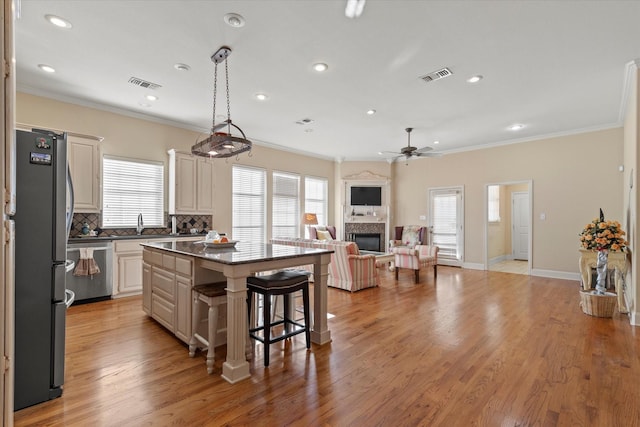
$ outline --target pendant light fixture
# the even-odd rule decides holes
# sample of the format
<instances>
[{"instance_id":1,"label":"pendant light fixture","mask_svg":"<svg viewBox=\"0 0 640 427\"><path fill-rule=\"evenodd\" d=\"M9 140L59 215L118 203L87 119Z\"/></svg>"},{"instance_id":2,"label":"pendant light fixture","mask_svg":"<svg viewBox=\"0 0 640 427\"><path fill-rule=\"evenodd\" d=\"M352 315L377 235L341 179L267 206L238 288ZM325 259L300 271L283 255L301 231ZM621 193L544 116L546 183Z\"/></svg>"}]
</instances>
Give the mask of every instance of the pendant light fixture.
<instances>
[{"instance_id":1,"label":"pendant light fixture","mask_svg":"<svg viewBox=\"0 0 640 427\"><path fill-rule=\"evenodd\" d=\"M244 133L239 127L232 123L230 112L229 83L228 62L226 60L231 53L231 49L226 46L222 46L212 55L211 59L215 64L213 98L213 115L211 133L208 137L192 146L191 150L192 154L204 157L219 158L224 158L234 156L246 151L250 151L252 147L252 142L247 139ZM216 117L216 108L218 65L223 62L225 63L226 98L227 104L227 119L217 124L215 123ZM236 131L240 133L241 137L232 135L232 128Z\"/></svg>"}]
</instances>

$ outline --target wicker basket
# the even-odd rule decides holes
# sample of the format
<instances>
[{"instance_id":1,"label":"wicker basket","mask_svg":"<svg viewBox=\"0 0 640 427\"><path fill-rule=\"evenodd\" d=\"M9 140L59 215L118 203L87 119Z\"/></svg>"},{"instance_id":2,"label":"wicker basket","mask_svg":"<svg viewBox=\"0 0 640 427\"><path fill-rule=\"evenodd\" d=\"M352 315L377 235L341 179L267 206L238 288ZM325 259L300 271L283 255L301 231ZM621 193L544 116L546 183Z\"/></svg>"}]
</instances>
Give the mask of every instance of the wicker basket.
<instances>
[{"instance_id":1,"label":"wicker basket","mask_svg":"<svg viewBox=\"0 0 640 427\"><path fill-rule=\"evenodd\" d=\"M588 290L586 291L580 291L581 300L580 304L584 313L596 317L612 317L617 305L617 296L615 293L607 292L603 295L599 295L592 293L594 291Z\"/></svg>"}]
</instances>

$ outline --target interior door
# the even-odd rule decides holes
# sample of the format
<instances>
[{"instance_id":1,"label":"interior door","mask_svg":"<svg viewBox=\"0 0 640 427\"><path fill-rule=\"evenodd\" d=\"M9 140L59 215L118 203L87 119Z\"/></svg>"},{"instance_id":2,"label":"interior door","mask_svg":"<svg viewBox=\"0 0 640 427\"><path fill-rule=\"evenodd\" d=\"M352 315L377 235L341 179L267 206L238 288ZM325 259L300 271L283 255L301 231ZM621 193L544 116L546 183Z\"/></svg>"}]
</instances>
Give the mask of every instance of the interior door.
<instances>
[{"instance_id":1,"label":"interior door","mask_svg":"<svg viewBox=\"0 0 640 427\"><path fill-rule=\"evenodd\" d=\"M529 260L529 194L525 192L514 192L512 195L512 244L514 260Z\"/></svg>"},{"instance_id":2,"label":"interior door","mask_svg":"<svg viewBox=\"0 0 640 427\"><path fill-rule=\"evenodd\" d=\"M435 245L439 247L438 258L438 264L456 266L462 266L463 262L464 236L463 200L464 198L463 187L449 187L447 188L441 188L429 189L429 211L430 237L430 244Z\"/></svg>"}]
</instances>

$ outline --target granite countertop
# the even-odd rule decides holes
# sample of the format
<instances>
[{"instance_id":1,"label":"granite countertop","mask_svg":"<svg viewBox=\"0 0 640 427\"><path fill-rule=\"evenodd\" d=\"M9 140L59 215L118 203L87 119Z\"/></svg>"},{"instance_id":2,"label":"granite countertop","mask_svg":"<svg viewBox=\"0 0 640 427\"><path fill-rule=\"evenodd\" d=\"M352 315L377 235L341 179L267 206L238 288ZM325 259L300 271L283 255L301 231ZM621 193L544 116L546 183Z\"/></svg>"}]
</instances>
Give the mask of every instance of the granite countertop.
<instances>
[{"instance_id":1,"label":"granite countertop","mask_svg":"<svg viewBox=\"0 0 640 427\"><path fill-rule=\"evenodd\" d=\"M68 243L92 242L115 241L122 240L145 239L166 239L185 238L183 237L198 239L202 239L207 235L203 234L142 234L140 235L124 235L102 236L72 237L68 239Z\"/></svg>"},{"instance_id":2,"label":"granite countertop","mask_svg":"<svg viewBox=\"0 0 640 427\"><path fill-rule=\"evenodd\" d=\"M293 258L306 256L311 254L332 253L335 251L329 249L307 248L295 246L272 244L260 244L245 242L238 242L235 247L219 248L206 247L205 244L188 241L170 241L168 242L153 242L143 243L142 246L152 249L158 249L171 252L195 257L217 262L224 264L240 264L281 259Z\"/></svg>"}]
</instances>

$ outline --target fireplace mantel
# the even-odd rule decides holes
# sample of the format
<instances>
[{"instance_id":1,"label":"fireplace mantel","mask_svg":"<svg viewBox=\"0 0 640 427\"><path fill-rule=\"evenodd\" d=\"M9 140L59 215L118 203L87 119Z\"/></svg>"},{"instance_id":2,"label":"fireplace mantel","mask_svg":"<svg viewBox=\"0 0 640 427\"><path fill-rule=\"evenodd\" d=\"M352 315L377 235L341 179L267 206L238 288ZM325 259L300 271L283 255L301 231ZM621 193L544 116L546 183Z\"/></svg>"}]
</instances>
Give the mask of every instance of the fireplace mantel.
<instances>
[{"instance_id":1,"label":"fireplace mantel","mask_svg":"<svg viewBox=\"0 0 640 427\"><path fill-rule=\"evenodd\" d=\"M367 170L357 173L343 176L342 197L343 202L342 209L342 221L344 240L353 240L354 234L378 234L380 237L380 252L386 252L391 218L390 202L391 198L391 180L389 177L377 174ZM382 206L352 206L350 203L350 190L352 186L380 186L382 189Z\"/></svg>"}]
</instances>

